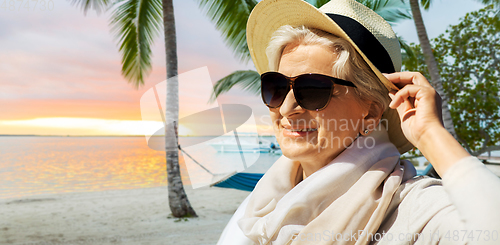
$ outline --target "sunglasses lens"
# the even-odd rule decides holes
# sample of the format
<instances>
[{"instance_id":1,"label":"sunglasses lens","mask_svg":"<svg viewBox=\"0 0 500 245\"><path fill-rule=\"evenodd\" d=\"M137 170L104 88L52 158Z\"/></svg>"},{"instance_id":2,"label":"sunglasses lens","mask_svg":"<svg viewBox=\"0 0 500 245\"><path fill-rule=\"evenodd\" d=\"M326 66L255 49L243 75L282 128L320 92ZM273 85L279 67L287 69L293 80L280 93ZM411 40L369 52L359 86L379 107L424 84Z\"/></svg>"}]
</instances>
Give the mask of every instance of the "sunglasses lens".
<instances>
[{"instance_id":1,"label":"sunglasses lens","mask_svg":"<svg viewBox=\"0 0 500 245\"><path fill-rule=\"evenodd\" d=\"M333 83L329 79L325 77L312 74L307 74L299 77L295 80L294 89L294 94L297 101L304 109L311 110L321 109L325 107L328 103L330 99L333 86Z\"/></svg>"},{"instance_id":2,"label":"sunglasses lens","mask_svg":"<svg viewBox=\"0 0 500 245\"><path fill-rule=\"evenodd\" d=\"M263 100L266 105L272 108L275 108L281 105L289 90L289 86L286 77L278 73L265 73L261 78L261 91Z\"/></svg>"}]
</instances>

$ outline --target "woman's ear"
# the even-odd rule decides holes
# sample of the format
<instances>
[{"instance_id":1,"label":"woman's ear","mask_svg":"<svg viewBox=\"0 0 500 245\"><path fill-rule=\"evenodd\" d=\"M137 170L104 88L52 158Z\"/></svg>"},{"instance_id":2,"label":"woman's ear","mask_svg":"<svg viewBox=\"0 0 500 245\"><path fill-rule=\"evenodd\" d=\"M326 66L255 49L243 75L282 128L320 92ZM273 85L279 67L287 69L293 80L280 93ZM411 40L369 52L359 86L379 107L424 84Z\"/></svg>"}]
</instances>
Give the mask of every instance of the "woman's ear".
<instances>
[{"instance_id":1,"label":"woman's ear","mask_svg":"<svg viewBox=\"0 0 500 245\"><path fill-rule=\"evenodd\" d=\"M362 135L367 135L374 130L378 125L380 121L384 111L382 106L379 103L371 102L368 105L368 112L364 117L363 119L361 128L359 133Z\"/></svg>"}]
</instances>

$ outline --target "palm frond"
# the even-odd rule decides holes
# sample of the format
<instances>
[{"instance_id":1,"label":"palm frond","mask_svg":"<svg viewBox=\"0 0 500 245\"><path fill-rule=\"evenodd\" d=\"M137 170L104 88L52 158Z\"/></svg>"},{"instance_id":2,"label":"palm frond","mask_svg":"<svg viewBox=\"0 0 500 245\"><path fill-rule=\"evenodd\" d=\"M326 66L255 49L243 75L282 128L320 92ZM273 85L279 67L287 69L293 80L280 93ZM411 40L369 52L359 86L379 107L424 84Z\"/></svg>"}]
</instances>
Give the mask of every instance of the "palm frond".
<instances>
[{"instance_id":1,"label":"palm frond","mask_svg":"<svg viewBox=\"0 0 500 245\"><path fill-rule=\"evenodd\" d=\"M209 18L216 24L216 28L221 32L226 43L234 52L236 57L242 61L246 62L250 60L251 57L248 48L246 40L246 26L249 15L251 11L258 2L254 0L198 0L199 2L200 8L204 10Z\"/></svg>"},{"instance_id":2,"label":"palm frond","mask_svg":"<svg viewBox=\"0 0 500 245\"><path fill-rule=\"evenodd\" d=\"M316 2L315 6L318 8L319 8L331 0L316 0Z\"/></svg>"},{"instance_id":3,"label":"palm frond","mask_svg":"<svg viewBox=\"0 0 500 245\"><path fill-rule=\"evenodd\" d=\"M122 75L137 88L144 83L144 78L148 75L151 70L151 55L152 57L151 47L155 38L160 34L162 23L162 2L159 0L126 0L116 2L117 7L112 14L110 23L112 31L117 39L119 38L120 51L122 55Z\"/></svg>"},{"instance_id":4,"label":"palm frond","mask_svg":"<svg viewBox=\"0 0 500 245\"><path fill-rule=\"evenodd\" d=\"M240 70L232 73L216 82L213 92L209 101L210 103L215 101L218 96L228 91L235 86L238 86L244 90L256 95L260 95L260 76L257 71L249 70Z\"/></svg>"},{"instance_id":5,"label":"palm frond","mask_svg":"<svg viewBox=\"0 0 500 245\"><path fill-rule=\"evenodd\" d=\"M411 13L410 15L411 10L409 5L406 1L396 0L356 0L371 9L384 18L388 23L394 24L402 20L407 19L411 19Z\"/></svg>"},{"instance_id":6,"label":"palm frond","mask_svg":"<svg viewBox=\"0 0 500 245\"><path fill-rule=\"evenodd\" d=\"M403 19L411 19L410 8L408 4L403 0L356 0L359 2L373 10L383 17L387 21L391 23L396 23ZM317 8L319 8L331 0L305 0ZM424 1L430 1L428 0L421 0Z\"/></svg>"},{"instance_id":7,"label":"palm frond","mask_svg":"<svg viewBox=\"0 0 500 245\"><path fill-rule=\"evenodd\" d=\"M103 12L105 12L110 4L111 0L70 0L70 1L72 5L76 5L83 9L84 15L86 15L89 9L93 9L99 15Z\"/></svg>"},{"instance_id":8,"label":"palm frond","mask_svg":"<svg viewBox=\"0 0 500 245\"><path fill-rule=\"evenodd\" d=\"M428 10L430 7L432 0L421 0L420 3L420 5L423 9Z\"/></svg>"},{"instance_id":9,"label":"palm frond","mask_svg":"<svg viewBox=\"0 0 500 245\"><path fill-rule=\"evenodd\" d=\"M402 52L402 56L403 62L404 63L408 62L410 60L414 60L414 62L417 58L413 49L410 45L408 45L406 41L400 36L398 36L398 40L400 45L404 52Z\"/></svg>"}]
</instances>

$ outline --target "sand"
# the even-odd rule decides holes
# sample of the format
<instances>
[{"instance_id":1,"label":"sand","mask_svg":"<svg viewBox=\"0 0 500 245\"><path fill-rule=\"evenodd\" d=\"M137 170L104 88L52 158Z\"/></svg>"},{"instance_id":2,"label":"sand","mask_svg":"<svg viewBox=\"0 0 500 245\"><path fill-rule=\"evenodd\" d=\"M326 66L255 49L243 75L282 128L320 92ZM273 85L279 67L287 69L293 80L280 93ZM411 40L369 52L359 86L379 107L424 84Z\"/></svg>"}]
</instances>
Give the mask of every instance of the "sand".
<instances>
[{"instance_id":1,"label":"sand","mask_svg":"<svg viewBox=\"0 0 500 245\"><path fill-rule=\"evenodd\" d=\"M167 186L154 188L78 193L33 196L24 198L12 199L0 199L0 244L46 245L59 244L192 244L215 244L225 226L237 208L249 193L231 189L206 187L197 189L186 187L186 191L192 205L199 217L179 220L171 217L167 199Z\"/></svg>"}]
</instances>

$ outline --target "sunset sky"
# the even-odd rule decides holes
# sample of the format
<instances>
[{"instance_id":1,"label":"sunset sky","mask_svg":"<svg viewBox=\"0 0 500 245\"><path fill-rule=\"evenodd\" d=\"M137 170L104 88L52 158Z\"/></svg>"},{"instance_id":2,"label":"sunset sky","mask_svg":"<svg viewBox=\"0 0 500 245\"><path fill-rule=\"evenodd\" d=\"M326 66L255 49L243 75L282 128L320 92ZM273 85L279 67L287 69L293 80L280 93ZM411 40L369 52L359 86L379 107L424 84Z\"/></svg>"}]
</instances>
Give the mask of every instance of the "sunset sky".
<instances>
[{"instance_id":1,"label":"sunset sky","mask_svg":"<svg viewBox=\"0 0 500 245\"><path fill-rule=\"evenodd\" d=\"M108 25L110 12L98 16L93 12L89 12L85 17L82 10L70 4L70 1L54 0L52 10L28 9L17 9L20 1L16 1L16 9L12 11L0 8L0 134L75 135L144 135L144 128L161 126L161 121L141 121L140 97L149 89L166 79L163 36L158 37L153 48L153 69L144 86L137 90L121 76L121 57L118 51L117 42L111 33ZM247 69L254 69L251 63L245 64L234 58L232 51L226 47L218 31L198 7L197 2L193 0L174 0L178 44L179 74L207 66L212 83L236 70ZM448 25L458 23L458 19L467 12L479 9L483 6L471 0L436 0L430 11L423 13L430 38L443 33ZM220 103L237 103L246 105L251 107L259 128L259 133L271 133L270 128L265 125L269 120L267 108L262 104L260 97L239 90L235 90L221 97ZM192 102L181 109L181 116L185 116L200 109L196 105L208 106L201 96L194 89L192 95L183 95L182 100ZM393 29L408 42L418 42L416 32L412 21L404 21ZM188 130L181 127L181 134L188 134Z\"/></svg>"}]
</instances>

